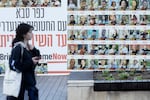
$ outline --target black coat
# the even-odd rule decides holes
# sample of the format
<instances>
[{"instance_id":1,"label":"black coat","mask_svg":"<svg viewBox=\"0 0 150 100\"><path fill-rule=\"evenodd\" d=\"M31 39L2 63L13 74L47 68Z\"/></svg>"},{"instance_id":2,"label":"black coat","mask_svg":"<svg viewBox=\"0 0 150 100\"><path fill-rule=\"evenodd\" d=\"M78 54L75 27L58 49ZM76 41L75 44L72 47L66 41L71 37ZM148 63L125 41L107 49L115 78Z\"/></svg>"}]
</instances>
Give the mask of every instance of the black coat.
<instances>
[{"instance_id":1,"label":"black coat","mask_svg":"<svg viewBox=\"0 0 150 100\"><path fill-rule=\"evenodd\" d=\"M40 56L40 54L39 49L38 51L35 47L32 51L31 49L30 51L23 47L23 52L22 61L21 58L21 47L22 49L21 45L17 45L16 47L12 49L11 55L9 61L9 63L10 69L15 70L14 67L18 70L22 72L22 79L23 83L27 86L34 86L36 85L35 72L34 74L35 66L37 66L33 63L32 58L32 57L36 56Z\"/></svg>"}]
</instances>

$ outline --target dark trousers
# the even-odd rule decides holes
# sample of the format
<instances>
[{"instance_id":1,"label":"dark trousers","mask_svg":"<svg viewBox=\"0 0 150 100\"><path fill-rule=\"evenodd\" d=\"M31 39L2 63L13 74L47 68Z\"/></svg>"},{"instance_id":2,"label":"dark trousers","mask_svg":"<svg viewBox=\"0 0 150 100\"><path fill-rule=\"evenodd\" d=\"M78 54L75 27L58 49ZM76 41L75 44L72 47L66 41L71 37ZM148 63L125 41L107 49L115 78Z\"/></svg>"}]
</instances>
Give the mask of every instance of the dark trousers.
<instances>
[{"instance_id":1,"label":"dark trousers","mask_svg":"<svg viewBox=\"0 0 150 100\"><path fill-rule=\"evenodd\" d=\"M12 96L8 96L7 95L6 100L24 100L25 89L26 90L28 91L29 100L38 100L38 89L34 86L32 86L28 87L23 84L21 86L20 92L18 98Z\"/></svg>"}]
</instances>

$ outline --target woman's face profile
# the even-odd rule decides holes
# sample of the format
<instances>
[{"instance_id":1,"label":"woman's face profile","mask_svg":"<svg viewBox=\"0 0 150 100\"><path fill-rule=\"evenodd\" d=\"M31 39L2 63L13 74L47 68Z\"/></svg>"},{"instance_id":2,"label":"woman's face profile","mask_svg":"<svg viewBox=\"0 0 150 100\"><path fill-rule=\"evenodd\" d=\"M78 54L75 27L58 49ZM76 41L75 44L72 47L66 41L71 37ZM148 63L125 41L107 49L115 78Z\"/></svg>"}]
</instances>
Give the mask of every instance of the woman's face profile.
<instances>
[{"instance_id":1,"label":"woman's face profile","mask_svg":"<svg viewBox=\"0 0 150 100\"><path fill-rule=\"evenodd\" d=\"M24 39L27 40L31 40L33 36L32 29L30 29L28 33L24 35Z\"/></svg>"}]
</instances>

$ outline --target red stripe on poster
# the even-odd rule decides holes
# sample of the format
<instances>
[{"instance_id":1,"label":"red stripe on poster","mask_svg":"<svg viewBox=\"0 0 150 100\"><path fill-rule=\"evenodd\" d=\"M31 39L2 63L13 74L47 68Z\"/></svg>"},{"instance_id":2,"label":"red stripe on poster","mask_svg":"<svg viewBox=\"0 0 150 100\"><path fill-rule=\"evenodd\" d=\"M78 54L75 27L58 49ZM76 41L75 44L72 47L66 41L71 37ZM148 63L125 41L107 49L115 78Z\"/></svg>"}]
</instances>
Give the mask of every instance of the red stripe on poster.
<instances>
[{"instance_id":1,"label":"red stripe on poster","mask_svg":"<svg viewBox=\"0 0 150 100\"><path fill-rule=\"evenodd\" d=\"M67 63L67 61L48 61L47 63L51 64L56 63Z\"/></svg>"}]
</instances>

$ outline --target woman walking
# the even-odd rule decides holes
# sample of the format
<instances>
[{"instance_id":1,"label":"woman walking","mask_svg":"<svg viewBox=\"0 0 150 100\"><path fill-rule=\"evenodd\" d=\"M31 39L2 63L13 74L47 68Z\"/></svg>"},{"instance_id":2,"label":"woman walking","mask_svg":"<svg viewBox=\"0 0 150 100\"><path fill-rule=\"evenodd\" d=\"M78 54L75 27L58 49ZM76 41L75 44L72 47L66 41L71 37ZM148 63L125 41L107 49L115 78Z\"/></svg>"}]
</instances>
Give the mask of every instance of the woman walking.
<instances>
[{"instance_id":1,"label":"woman walking","mask_svg":"<svg viewBox=\"0 0 150 100\"><path fill-rule=\"evenodd\" d=\"M24 95L26 89L28 92L29 100L38 100L38 89L36 87L36 83L35 74L34 72L36 64L39 62L40 56L40 52L36 48L29 44L29 40L31 40L33 35L32 33L33 27L30 25L23 23L22 23L17 27L16 32L16 36L12 43L12 47L13 47L9 61L9 65L11 70L18 71L20 71L22 74L22 80L19 94L18 98L11 96L7 96L7 100L24 100ZM22 50L23 50L23 54L21 55Z\"/></svg>"}]
</instances>

